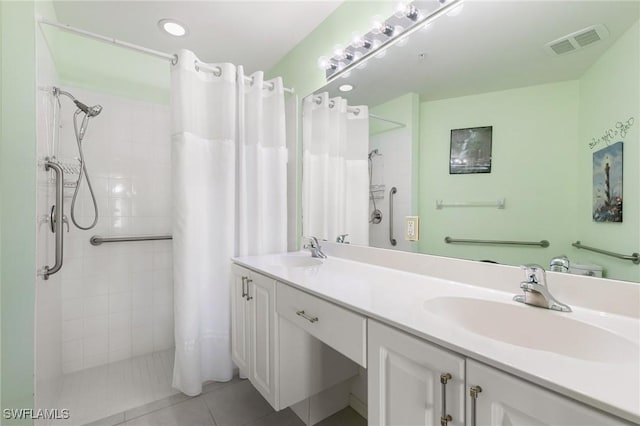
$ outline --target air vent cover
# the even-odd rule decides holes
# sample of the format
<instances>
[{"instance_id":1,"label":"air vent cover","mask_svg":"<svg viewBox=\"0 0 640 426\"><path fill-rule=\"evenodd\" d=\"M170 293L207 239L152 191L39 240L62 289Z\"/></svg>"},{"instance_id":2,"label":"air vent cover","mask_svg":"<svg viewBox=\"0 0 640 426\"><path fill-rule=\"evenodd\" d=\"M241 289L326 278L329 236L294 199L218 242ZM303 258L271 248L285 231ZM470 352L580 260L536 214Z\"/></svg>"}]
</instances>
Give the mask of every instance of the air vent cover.
<instances>
[{"instance_id":1,"label":"air vent cover","mask_svg":"<svg viewBox=\"0 0 640 426\"><path fill-rule=\"evenodd\" d=\"M545 48L547 52L553 55L561 55L578 50L605 39L609 36L609 32L604 25L598 24L575 32L546 44Z\"/></svg>"}]
</instances>

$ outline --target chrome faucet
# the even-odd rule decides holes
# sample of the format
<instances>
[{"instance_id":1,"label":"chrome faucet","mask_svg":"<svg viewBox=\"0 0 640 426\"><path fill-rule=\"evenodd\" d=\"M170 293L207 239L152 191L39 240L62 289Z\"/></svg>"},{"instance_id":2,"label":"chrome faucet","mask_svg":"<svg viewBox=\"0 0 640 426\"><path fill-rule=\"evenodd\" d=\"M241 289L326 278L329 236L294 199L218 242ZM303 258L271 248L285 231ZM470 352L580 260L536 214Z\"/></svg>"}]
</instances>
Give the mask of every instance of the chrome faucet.
<instances>
[{"instance_id":1,"label":"chrome faucet","mask_svg":"<svg viewBox=\"0 0 640 426\"><path fill-rule=\"evenodd\" d=\"M554 257L550 260L550 264L549 271L569 273L570 261L566 255L562 255Z\"/></svg>"},{"instance_id":2,"label":"chrome faucet","mask_svg":"<svg viewBox=\"0 0 640 426\"><path fill-rule=\"evenodd\" d=\"M514 301L544 308L564 312L572 312L571 307L556 300L549 291L546 281L546 275L543 267L535 264L528 264L520 267L525 271L526 281L521 282L520 287L525 293L522 295L515 295L513 298Z\"/></svg>"},{"instance_id":3,"label":"chrome faucet","mask_svg":"<svg viewBox=\"0 0 640 426\"><path fill-rule=\"evenodd\" d=\"M328 257L323 253L320 245L317 238L312 236L310 237L302 237L309 241L309 243L304 245L303 248L305 249L309 249L311 253L312 257L324 259Z\"/></svg>"},{"instance_id":4,"label":"chrome faucet","mask_svg":"<svg viewBox=\"0 0 640 426\"><path fill-rule=\"evenodd\" d=\"M338 243L350 244L346 241L346 237L350 234L341 234L337 236L336 241Z\"/></svg>"}]
</instances>

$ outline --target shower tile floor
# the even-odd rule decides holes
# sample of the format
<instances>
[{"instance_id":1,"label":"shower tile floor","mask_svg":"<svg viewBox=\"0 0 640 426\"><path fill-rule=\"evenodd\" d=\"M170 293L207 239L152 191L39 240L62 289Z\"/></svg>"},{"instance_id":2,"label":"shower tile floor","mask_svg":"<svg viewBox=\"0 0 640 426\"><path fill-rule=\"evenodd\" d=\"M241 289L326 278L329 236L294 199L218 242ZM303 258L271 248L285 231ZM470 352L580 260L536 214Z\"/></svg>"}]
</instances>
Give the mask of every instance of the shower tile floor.
<instances>
[{"instance_id":1,"label":"shower tile floor","mask_svg":"<svg viewBox=\"0 0 640 426\"><path fill-rule=\"evenodd\" d=\"M63 376L56 407L69 409L70 419L50 422L51 426L79 426L118 413L156 401L165 399L179 393L171 385L174 360L174 350L170 349L95 367L68 374Z\"/></svg>"},{"instance_id":2,"label":"shower tile floor","mask_svg":"<svg viewBox=\"0 0 640 426\"><path fill-rule=\"evenodd\" d=\"M64 377L57 407L70 409L71 419L50 423L56 426L259 426L305 426L290 408L276 412L252 386L248 380L234 379L226 383L212 382L205 384L202 394L196 397L189 397L171 388L174 353L172 349L68 374ZM320 422L317 426L366 426L366 420L349 407Z\"/></svg>"}]
</instances>

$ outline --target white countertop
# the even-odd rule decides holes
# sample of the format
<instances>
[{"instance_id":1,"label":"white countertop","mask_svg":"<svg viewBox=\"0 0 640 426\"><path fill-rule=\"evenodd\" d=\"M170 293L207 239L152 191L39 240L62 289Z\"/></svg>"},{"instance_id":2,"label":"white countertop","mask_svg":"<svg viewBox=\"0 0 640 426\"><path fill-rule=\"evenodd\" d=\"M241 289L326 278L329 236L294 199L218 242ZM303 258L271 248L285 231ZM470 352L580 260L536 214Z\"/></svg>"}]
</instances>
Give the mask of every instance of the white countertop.
<instances>
[{"instance_id":1,"label":"white countertop","mask_svg":"<svg viewBox=\"0 0 640 426\"><path fill-rule=\"evenodd\" d=\"M640 356L637 351L640 340L640 321L636 318L572 306L573 313L563 313L540 309L512 301L512 293L462 283L334 257L322 260L322 265L310 267L283 267L277 260L281 255L235 257L234 262L332 302L415 335L476 360L480 361L587 404L636 423L640 423ZM601 361L606 355L606 342L593 341L594 354L569 356L507 343L472 332L425 309L425 303L438 305L438 297L460 297L495 301L511 305L515 308L533 310L541 315L560 315L607 330L633 343L629 347L636 349L624 354L612 354L612 361ZM534 341L550 334L556 338L572 340L573 336L558 336L556 330L545 329L534 321L518 324L506 319L503 326L520 328L523 333L529 333ZM310 256L308 252L298 252L287 256Z\"/></svg>"}]
</instances>

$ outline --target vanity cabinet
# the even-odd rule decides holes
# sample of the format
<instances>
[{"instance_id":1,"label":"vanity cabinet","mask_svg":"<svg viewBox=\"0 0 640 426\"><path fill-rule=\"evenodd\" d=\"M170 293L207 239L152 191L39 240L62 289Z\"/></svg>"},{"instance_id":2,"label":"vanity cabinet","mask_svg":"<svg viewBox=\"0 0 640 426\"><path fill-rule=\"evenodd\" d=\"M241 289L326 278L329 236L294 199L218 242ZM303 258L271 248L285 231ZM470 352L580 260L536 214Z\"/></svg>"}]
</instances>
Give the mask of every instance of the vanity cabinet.
<instances>
[{"instance_id":1,"label":"vanity cabinet","mask_svg":"<svg viewBox=\"0 0 640 426\"><path fill-rule=\"evenodd\" d=\"M565 426L569 425L592 426L631 426L623 420L606 414L516 377L444 349L396 329L372 320L368 320L368 335L368 419L370 425L379 426L403 425L408 426L428 425L467 426L539 426L546 425Z\"/></svg>"},{"instance_id":2,"label":"vanity cabinet","mask_svg":"<svg viewBox=\"0 0 640 426\"><path fill-rule=\"evenodd\" d=\"M525 426L555 425L560 426L570 425L591 426L631 426L627 422L605 414L555 393L475 361L467 359L466 363L467 381L467 426L508 426L512 425Z\"/></svg>"},{"instance_id":3,"label":"vanity cabinet","mask_svg":"<svg viewBox=\"0 0 640 426\"><path fill-rule=\"evenodd\" d=\"M435 425L460 426L464 425L465 402L464 396L465 376L465 359L460 356L373 320L368 320L368 420L370 425L383 426L412 425Z\"/></svg>"},{"instance_id":4,"label":"vanity cabinet","mask_svg":"<svg viewBox=\"0 0 640 426\"><path fill-rule=\"evenodd\" d=\"M278 407L276 384L277 378L276 364L277 356L277 334L275 306L275 291L276 281L233 264L232 274L232 358L240 370L241 374L246 375L253 385L272 406Z\"/></svg>"},{"instance_id":5,"label":"vanity cabinet","mask_svg":"<svg viewBox=\"0 0 640 426\"><path fill-rule=\"evenodd\" d=\"M330 388L358 374L358 366L347 357L353 358L362 365L366 363L366 318L250 270L233 264L231 288L232 342L232 358L241 372L276 410L283 409ZM295 306L304 306L305 314L296 315L301 309ZM312 314L318 316L322 321L313 320ZM344 329L339 333L340 324L343 320ZM283 314L277 312L277 304Z\"/></svg>"}]
</instances>

